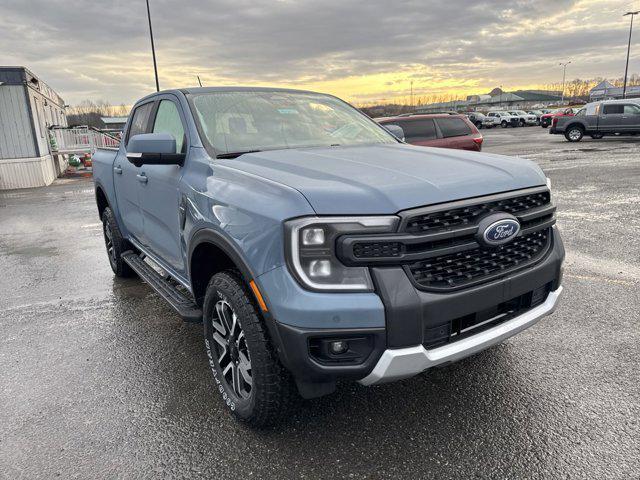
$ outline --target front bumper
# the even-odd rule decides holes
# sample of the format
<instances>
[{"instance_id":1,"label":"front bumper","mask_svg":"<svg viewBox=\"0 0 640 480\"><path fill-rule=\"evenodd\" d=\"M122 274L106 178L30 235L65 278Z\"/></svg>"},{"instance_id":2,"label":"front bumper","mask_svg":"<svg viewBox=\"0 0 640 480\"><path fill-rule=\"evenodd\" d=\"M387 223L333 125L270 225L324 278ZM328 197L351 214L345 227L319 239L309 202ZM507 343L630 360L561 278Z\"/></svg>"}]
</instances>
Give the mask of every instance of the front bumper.
<instances>
[{"instance_id":1,"label":"front bumper","mask_svg":"<svg viewBox=\"0 0 640 480\"><path fill-rule=\"evenodd\" d=\"M545 315L552 313L561 291L561 268L565 253L557 228L553 227L553 244L547 255L536 264L487 283L447 293L418 290L402 268L382 266L371 268L377 292L357 294L311 292L302 289L283 266L259 277L260 287L268 298L271 334L283 363L298 382L317 383L333 383L340 378L358 380L367 385L412 376L434 365L454 361L482 350L532 325ZM533 303L497 325L440 346L431 346L430 335L460 318L479 312L485 312L521 296L526 296L542 288L548 293L537 303ZM353 338L366 339L367 348L358 360L344 362L315 355L314 341L348 340Z\"/></svg>"},{"instance_id":2,"label":"front bumper","mask_svg":"<svg viewBox=\"0 0 640 480\"><path fill-rule=\"evenodd\" d=\"M459 360L488 348L532 326L542 318L552 313L556 309L562 290L562 286L549 293L544 303L506 322L472 336L444 346L428 350L421 345L406 348L394 349L387 349L380 358L370 374L358 382L367 386L408 378L435 366Z\"/></svg>"}]
</instances>

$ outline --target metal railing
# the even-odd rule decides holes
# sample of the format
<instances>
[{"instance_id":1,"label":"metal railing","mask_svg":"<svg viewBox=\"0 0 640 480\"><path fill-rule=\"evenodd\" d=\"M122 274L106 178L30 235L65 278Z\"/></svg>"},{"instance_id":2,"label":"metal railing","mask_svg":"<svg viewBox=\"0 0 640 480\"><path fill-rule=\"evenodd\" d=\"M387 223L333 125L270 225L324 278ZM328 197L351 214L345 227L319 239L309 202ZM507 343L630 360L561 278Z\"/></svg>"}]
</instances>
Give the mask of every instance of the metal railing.
<instances>
[{"instance_id":1,"label":"metal railing","mask_svg":"<svg viewBox=\"0 0 640 480\"><path fill-rule=\"evenodd\" d=\"M50 133L52 137L51 147L52 153L73 154L89 153L94 154L97 148L118 148L120 144L120 139L116 135L100 131L92 127L86 127L64 128L55 127L50 129Z\"/></svg>"}]
</instances>

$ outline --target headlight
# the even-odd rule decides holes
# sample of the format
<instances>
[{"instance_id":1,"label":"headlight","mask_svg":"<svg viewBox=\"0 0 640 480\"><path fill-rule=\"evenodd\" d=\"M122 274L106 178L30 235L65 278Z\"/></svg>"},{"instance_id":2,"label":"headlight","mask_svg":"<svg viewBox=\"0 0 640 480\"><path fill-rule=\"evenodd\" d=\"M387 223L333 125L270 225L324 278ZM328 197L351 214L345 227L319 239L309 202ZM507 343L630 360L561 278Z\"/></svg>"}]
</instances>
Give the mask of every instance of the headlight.
<instances>
[{"instance_id":1,"label":"headlight","mask_svg":"<svg viewBox=\"0 0 640 480\"><path fill-rule=\"evenodd\" d=\"M287 261L290 269L302 285L308 289L324 291L373 291L373 284L367 267L347 267L336 257L335 250L336 239L343 234L364 233L386 233L395 231L399 220L396 216L375 216L373 217L316 217L296 219L285 223L285 240Z\"/></svg>"}]
</instances>

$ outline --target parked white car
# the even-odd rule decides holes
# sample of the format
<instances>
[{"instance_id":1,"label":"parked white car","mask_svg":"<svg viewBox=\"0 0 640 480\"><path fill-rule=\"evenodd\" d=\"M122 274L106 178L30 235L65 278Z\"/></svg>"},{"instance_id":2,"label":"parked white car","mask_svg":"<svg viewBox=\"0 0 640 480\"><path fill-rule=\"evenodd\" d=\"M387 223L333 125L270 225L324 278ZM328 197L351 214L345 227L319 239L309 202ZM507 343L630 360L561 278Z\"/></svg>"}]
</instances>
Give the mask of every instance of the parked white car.
<instances>
[{"instance_id":1,"label":"parked white car","mask_svg":"<svg viewBox=\"0 0 640 480\"><path fill-rule=\"evenodd\" d=\"M514 116L519 118L520 124L521 126L532 125L536 125L538 120L536 115L530 114L524 111L520 110L516 110L507 112Z\"/></svg>"},{"instance_id":2,"label":"parked white car","mask_svg":"<svg viewBox=\"0 0 640 480\"><path fill-rule=\"evenodd\" d=\"M492 118L495 126L501 126L504 128L510 127L508 126L516 127L520 125L520 118L516 116L512 115L508 112L504 111L492 111L487 114L488 117Z\"/></svg>"}]
</instances>

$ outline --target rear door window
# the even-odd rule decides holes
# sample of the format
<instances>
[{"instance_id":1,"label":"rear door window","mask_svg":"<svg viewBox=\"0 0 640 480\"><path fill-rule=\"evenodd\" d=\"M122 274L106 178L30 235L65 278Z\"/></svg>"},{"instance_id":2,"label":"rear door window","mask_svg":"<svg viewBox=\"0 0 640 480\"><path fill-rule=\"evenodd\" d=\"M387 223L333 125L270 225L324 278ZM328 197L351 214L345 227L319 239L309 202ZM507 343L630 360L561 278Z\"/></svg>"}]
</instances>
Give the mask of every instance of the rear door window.
<instances>
[{"instance_id":1,"label":"rear door window","mask_svg":"<svg viewBox=\"0 0 640 480\"><path fill-rule=\"evenodd\" d=\"M623 113L626 115L639 115L640 113L640 107L636 105L628 104L629 105L624 105L624 109Z\"/></svg>"},{"instance_id":2,"label":"rear door window","mask_svg":"<svg viewBox=\"0 0 640 480\"><path fill-rule=\"evenodd\" d=\"M467 135L472 133L471 128L465 123L463 119L459 118L438 118L436 120L444 138Z\"/></svg>"},{"instance_id":3,"label":"rear door window","mask_svg":"<svg viewBox=\"0 0 640 480\"><path fill-rule=\"evenodd\" d=\"M396 125L400 126L403 130L405 135L405 139L407 142L432 140L437 138L437 134L433 119L422 119L420 120L408 120L395 122Z\"/></svg>"},{"instance_id":4,"label":"rear door window","mask_svg":"<svg viewBox=\"0 0 640 480\"><path fill-rule=\"evenodd\" d=\"M622 114L624 110L624 106L621 104L607 104L609 105L604 105L603 112L604 115L618 114Z\"/></svg>"},{"instance_id":5,"label":"rear door window","mask_svg":"<svg viewBox=\"0 0 640 480\"><path fill-rule=\"evenodd\" d=\"M128 135L127 143L131 137L139 134L148 133L149 121L149 117L151 113L154 103L150 102L136 108L133 114L131 124Z\"/></svg>"}]
</instances>

